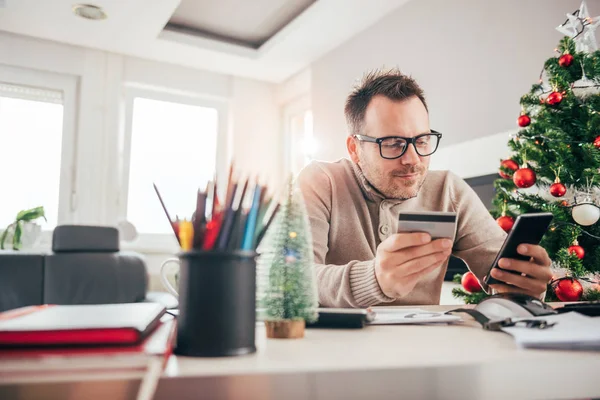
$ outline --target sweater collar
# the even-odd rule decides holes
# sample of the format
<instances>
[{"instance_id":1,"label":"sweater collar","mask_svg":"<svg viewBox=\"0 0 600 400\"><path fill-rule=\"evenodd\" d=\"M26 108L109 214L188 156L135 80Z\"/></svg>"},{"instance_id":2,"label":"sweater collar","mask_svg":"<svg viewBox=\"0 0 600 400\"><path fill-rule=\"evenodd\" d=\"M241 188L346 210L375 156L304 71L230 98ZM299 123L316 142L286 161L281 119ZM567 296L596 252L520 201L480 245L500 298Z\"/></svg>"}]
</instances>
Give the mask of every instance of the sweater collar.
<instances>
[{"instance_id":1,"label":"sweater collar","mask_svg":"<svg viewBox=\"0 0 600 400\"><path fill-rule=\"evenodd\" d=\"M385 196L379 192L376 188L371 185L364 175L360 167L356 163L351 160L348 161L350 162L357 181L366 199L375 202L385 200Z\"/></svg>"}]
</instances>

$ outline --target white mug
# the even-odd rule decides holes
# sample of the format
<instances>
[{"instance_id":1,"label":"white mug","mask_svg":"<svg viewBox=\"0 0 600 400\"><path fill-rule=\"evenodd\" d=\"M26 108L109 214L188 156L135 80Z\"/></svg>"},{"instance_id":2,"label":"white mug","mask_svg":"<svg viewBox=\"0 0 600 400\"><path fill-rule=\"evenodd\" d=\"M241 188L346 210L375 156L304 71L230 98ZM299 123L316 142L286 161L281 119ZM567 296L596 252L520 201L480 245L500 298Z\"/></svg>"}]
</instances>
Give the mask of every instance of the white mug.
<instances>
[{"instance_id":1,"label":"white mug","mask_svg":"<svg viewBox=\"0 0 600 400\"><path fill-rule=\"evenodd\" d=\"M173 295L178 299L179 298L179 294L177 290L173 287L167 278L165 268L168 264L173 263L180 265L180 262L178 258L171 258L163 262L161 267L160 274L160 278L163 285L167 290L167 291Z\"/></svg>"}]
</instances>

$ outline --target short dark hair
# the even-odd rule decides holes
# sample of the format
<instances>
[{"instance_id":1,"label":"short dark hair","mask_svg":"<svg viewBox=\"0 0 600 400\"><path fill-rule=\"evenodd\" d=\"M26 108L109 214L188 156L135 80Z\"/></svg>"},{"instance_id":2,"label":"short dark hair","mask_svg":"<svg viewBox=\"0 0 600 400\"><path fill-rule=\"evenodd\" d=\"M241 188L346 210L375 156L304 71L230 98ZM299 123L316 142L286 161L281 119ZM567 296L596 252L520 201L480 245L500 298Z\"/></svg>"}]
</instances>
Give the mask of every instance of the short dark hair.
<instances>
[{"instance_id":1,"label":"short dark hair","mask_svg":"<svg viewBox=\"0 0 600 400\"><path fill-rule=\"evenodd\" d=\"M362 80L352 91L347 98L345 106L345 113L347 124L351 134L360 134L361 132L366 110L372 98L377 95L382 95L392 100L401 101L414 96L418 97L427 109L424 93L421 88L412 77L402 74L398 68L386 70L374 70L367 73Z\"/></svg>"}]
</instances>

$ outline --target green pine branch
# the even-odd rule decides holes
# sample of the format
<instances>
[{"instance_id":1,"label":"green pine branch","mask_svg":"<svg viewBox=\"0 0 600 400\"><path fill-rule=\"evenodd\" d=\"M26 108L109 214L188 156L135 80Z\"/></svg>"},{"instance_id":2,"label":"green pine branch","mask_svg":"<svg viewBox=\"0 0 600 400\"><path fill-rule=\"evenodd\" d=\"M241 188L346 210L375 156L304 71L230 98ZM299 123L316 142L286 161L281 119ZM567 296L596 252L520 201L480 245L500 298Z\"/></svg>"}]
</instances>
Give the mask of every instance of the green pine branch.
<instances>
[{"instance_id":1,"label":"green pine branch","mask_svg":"<svg viewBox=\"0 0 600 400\"><path fill-rule=\"evenodd\" d=\"M589 301L596 301L600 300L600 290L590 289L586 291L585 291L583 296L582 299L582 300Z\"/></svg>"},{"instance_id":2,"label":"green pine branch","mask_svg":"<svg viewBox=\"0 0 600 400\"><path fill-rule=\"evenodd\" d=\"M477 304L486 297L489 297L485 292L481 291L482 292L471 293L466 291L462 288L452 288L452 294L454 298L461 300L466 304ZM453 278L453 282L456 283L461 284L462 274L455 274Z\"/></svg>"},{"instance_id":3,"label":"green pine branch","mask_svg":"<svg viewBox=\"0 0 600 400\"><path fill-rule=\"evenodd\" d=\"M489 296L484 292L469 293L460 288L452 288L452 294L454 298L461 300L466 304L477 304L485 298Z\"/></svg>"}]
</instances>

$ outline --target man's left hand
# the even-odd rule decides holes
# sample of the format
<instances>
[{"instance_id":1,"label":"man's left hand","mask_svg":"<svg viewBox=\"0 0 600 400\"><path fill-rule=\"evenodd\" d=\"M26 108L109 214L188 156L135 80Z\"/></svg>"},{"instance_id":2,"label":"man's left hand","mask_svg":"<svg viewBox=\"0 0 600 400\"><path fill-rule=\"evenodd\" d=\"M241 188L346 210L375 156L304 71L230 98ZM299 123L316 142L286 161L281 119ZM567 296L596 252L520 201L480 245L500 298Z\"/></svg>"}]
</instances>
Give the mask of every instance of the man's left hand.
<instances>
[{"instance_id":1,"label":"man's left hand","mask_svg":"<svg viewBox=\"0 0 600 400\"><path fill-rule=\"evenodd\" d=\"M517 250L519 254L531 257L529 261L524 261L513 259L504 258L500 259L498 265L503 269L493 268L491 272L492 277L507 284L493 284L489 286L494 289L499 293L512 292L518 292L528 294L537 298L541 298L542 294L547 290L547 284L552 280L551 261L545 249L538 245L520 244ZM502 269L514 271L521 274L504 271Z\"/></svg>"}]
</instances>

